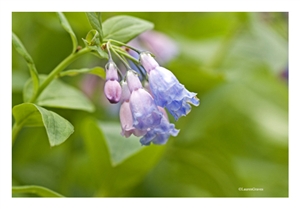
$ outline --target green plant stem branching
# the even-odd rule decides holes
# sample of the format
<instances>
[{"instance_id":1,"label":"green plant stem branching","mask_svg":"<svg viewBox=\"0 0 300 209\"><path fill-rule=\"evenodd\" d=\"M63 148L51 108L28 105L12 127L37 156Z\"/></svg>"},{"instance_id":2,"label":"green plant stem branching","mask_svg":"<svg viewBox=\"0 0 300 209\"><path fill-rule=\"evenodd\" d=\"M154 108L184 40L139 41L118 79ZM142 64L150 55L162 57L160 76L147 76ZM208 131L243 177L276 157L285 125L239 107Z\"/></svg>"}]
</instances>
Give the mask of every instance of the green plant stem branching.
<instances>
[{"instance_id":1,"label":"green plant stem branching","mask_svg":"<svg viewBox=\"0 0 300 209\"><path fill-rule=\"evenodd\" d=\"M29 102L34 103L38 97L43 91L53 80L56 76L70 64L75 60L82 55L87 53L91 51L92 50L88 48L84 48L76 53L73 53L71 54L62 61L47 77L44 82L40 85L38 89Z\"/></svg>"},{"instance_id":2,"label":"green plant stem branching","mask_svg":"<svg viewBox=\"0 0 300 209\"><path fill-rule=\"evenodd\" d=\"M109 39L108 42L116 43L117 44L121 46L124 46L137 52L138 53L139 53L143 52L131 46L121 42L111 39Z\"/></svg>"},{"instance_id":3,"label":"green plant stem branching","mask_svg":"<svg viewBox=\"0 0 300 209\"><path fill-rule=\"evenodd\" d=\"M74 61L81 56L90 52L91 52L91 49L87 48L85 48L77 52L71 54L62 61L47 77L45 81L42 83L41 84L33 96L28 102L31 103L35 103L35 102L39 96L43 91L56 77L62 71L70 64ZM14 144L14 142L20 130L22 129L23 125L24 124L19 124L15 122L12 129L12 144Z\"/></svg>"},{"instance_id":4,"label":"green plant stem branching","mask_svg":"<svg viewBox=\"0 0 300 209\"><path fill-rule=\"evenodd\" d=\"M119 52L117 53L121 54L132 61L137 64L140 64L140 62L135 58L130 55L122 49L118 47L114 46L111 47L116 51L114 52Z\"/></svg>"}]
</instances>

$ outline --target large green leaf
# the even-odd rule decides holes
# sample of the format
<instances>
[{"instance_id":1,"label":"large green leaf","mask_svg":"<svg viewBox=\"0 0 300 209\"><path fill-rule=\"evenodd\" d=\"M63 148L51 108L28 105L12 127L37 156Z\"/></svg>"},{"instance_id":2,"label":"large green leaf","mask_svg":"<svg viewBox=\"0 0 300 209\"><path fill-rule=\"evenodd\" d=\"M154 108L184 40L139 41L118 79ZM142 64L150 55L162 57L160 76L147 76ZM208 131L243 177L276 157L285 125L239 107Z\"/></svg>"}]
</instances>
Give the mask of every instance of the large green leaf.
<instances>
[{"instance_id":1,"label":"large green leaf","mask_svg":"<svg viewBox=\"0 0 300 209\"><path fill-rule=\"evenodd\" d=\"M68 21L62 12L59 12L57 13L60 20L61 24L66 31L70 34L72 40L73 46L73 52L75 52L77 48L78 43L77 40L76 36L71 27Z\"/></svg>"},{"instance_id":2,"label":"large green leaf","mask_svg":"<svg viewBox=\"0 0 300 209\"><path fill-rule=\"evenodd\" d=\"M39 86L39 80L38 73L37 71L33 60L27 51L22 43L17 36L13 33L12 34L12 39L13 45L16 50L26 61L30 71L31 77L31 78L33 82L34 91L38 91L37 90Z\"/></svg>"},{"instance_id":3,"label":"large green leaf","mask_svg":"<svg viewBox=\"0 0 300 209\"><path fill-rule=\"evenodd\" d=\"M103 28L104 38L105 40L112 39L125 43L126 43L140 34L145 31L148 30L152 29L154 27L153 23L137 18L129 16L121 15L123 16L117 16L107 19L103 24Z\"/></svg>"},{"instance_id":4,"label":"large green leaf","mask_svg":"<svg viewBox=\"0 0 300 209\"><path fill-rule=\"evenodd\" d=\"M97 121L92 118L87 118L83 120L82 125L81 132L83 136L83 139L86 151L89 158L89 162L91 163L91 167L90 171L93 178L92 181L94 182L95 186L98 191L98 196L104 196L107 192L107 188L109 188L109 180L112 168L111 166L109 153L104 134L103 134L102 130L98 127Z\"/></svg>"},{"instance_id":5,"label":"large green leaf","mask_svg":"<svg viewBox=\"0 0 300 209\"><path fill-rule=\"evenodd\" d=\"M95 184L99 187L96 196L121 196L128 192L130 188L136 186L138 182L140 182L161 157L164 150L165 146L153 146L141 147L141 146L136 137L124 138L120 135L120 126L116 123L111 122L107 123L103 121L101 123L89 118L82 121L82 129L81 129L88 154L89 155L92 168L95 178Z\"/></svg>"},{"instance_id":6,"label":"large green leaf","mask_svg":"<svg viewBox=\"0 0 300 209\"><path fill-rule=\"evenodd\" d=\"M64 142L74 131L74 129L71 123L57 114L51 111L45 109L37 105L30 103L24 103L19 105L18 105L13 108L13 114L15 119L15 123L19 126L43 126L45 127L50 144L52 146L58 145Z\"/></svg>"},{"instance_id":7,"label":"large green leaf","mask_svg":"<svg viewBox=\"0 0 300 209\"><path fill-rule=\"evenodd\" d=\"M84 110L90 112L94 112L94 106L84 94L75 88L57 79L52 81L49 85L41 94L35 103L42 106L59 108L74 109ZM29 101L31 97L32 93L32 83L30 80L25 86L23 93L23 97L25 102ZM46 79L46 75L40 75L40 80L43 81Z\"/></svg>"}]
</instances>

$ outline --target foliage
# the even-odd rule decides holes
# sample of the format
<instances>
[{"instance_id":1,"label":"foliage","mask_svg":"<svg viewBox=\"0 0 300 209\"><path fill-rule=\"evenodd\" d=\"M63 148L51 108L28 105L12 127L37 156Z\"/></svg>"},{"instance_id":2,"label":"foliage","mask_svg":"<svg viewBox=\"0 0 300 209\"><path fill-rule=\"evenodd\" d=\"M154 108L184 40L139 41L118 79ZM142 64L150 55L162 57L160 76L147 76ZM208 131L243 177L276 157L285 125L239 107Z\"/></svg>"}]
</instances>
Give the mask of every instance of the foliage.
<instances>
[{"instance_id":1,"label":"foliage","mask_svg":"<svg viewBox=\"0 0 300 209\"><path fill-rule=\"evenodd\" d=\"M192 12L112 13L56 13L41 13L13 12L12 17L13 43L15 50L12 51L12 113L14 117L12 160L13 197L28 196L105 197L283 197L288 197L288 80L282 75L288 67L287 17L285 13L196 13ZM108 104L103 101L103 86L105 74L103 67L107 61L107 52L98 45L111 39L126 43L145 31L153 28L168 35L177 43L179 51L178 56L164 66L172 71L181 83L193 92L197 92L201 102L198 107L194 107L191 113L176 123L176 128L180 129L179 136L170 138L166 145L141 147L137 137L124 138L119 134L121 130L118 117L117 104ZM263 191L243 191L238 188L263 188ZM92 78L86 85L86 78Z\"/></svg>"}]
</instances>

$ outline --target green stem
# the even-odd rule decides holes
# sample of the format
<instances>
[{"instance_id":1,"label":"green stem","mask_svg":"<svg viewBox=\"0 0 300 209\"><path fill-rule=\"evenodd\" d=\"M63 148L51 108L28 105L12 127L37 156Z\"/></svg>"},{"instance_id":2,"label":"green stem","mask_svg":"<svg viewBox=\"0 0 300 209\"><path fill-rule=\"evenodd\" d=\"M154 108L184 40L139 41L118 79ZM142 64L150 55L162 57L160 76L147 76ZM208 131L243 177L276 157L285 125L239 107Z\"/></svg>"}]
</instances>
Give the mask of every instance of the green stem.
<instances>
[{"instance_id":1,"label":"green stem","mask_svg":"<svg viewBox=\"0 0 300 209\"><path fill-rule=\"evenodd\" d=\"M127 58L133 61L134 63L139 64L141 63L135 58L131 56L127 53L125 52L121 49L115 46L112 46L112 49L113 47L115 51L123 55Z\"/></svg>"},{"instance_id":2,"label":"green stem","mask_svg":"<svg viewBox=\"0 0 300 209\"><path fill-rule=\"evenodd\" d=\"M24 126L21 124L19 124L15 122L12 129L12 143L13 145L19 132L22 128Z\"/></svg>"},{"instance_id":3,"label":"green stem","mask_svg":"<svg viewBox=\"0 0 300 209\"><path fill-rule=\"evenodd\" d=\"M108 42L113 42L122 46L126 46L126 47L131 49L137 52L137 53L141 53L142 51L135 48L131 46L121 42L111 39L109 39Z\"/></svg>"},{"instance_id":4,"label":"green stem","mask_svg":"<svg viewBox=\"0 0 300 209\"><path fill-rule=\"evenodd\" d=\"M47 77L45 81L40 85L38 89L33 96L30 101L27 102L32 103L34 103L39 96L43 91L52 81L56 76L70 64L75 60L82 55L87 53L91 51L92 50L88 48L84 48L76 53L72 53L61 62ZM12 130L12 144L14 144L16 138L20 130L22 129L23 125L23 124L14 123Z\"/></svg>"},{"instance_id":5,"label":"green stem","mask_svg":"<svg viewBox=\"0 0 300 209\"><path fill-rule=\"evenodd\" d=\"M84 48L76 53L72 53L61 62L48 76L44 82L40 85L38 89L29 102L34 103L38 97L43 91L52 81L55 77L71 63L75 60L82 55L87 53L91 51L92 50L88 48Z\"/></svg>"},{"instance_id":6,"label":"green stem","mask_svg":"<svg viewBox=\"0 0 300 209\"><path fill-rule=\"evenodd\" d=\"M127 69L131 69L129 65L126 60L119 55L115 50L114 48L111 48L114 53L123 63Z\"/></svg>"}]
</instances>

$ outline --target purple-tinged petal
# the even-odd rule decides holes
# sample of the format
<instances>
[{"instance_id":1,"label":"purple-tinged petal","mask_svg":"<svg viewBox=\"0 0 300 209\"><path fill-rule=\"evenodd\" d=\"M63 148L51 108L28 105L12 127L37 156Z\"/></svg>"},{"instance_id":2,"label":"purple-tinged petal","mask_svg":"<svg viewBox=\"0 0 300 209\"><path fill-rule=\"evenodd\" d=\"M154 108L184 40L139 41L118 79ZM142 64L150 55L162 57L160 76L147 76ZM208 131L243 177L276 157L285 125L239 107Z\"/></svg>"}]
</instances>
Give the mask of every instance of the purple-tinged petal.
<instances>
[{"instance_id":1,"label":"purple-tinged petal","mask_svg":"<svg viewBox=\"0 0 300 209\"><path fill-rule=\"evenodd\" d=\"M121 94L122 90L120 85L118 81L116 80L107 80L105 83L104 88L104 92L106 97L110 103L118 103L121 97Z\"/></svg>"},{"instance_id":2,"label":"purple-tinged petal","mask_svg":"<svg viewBox=\"0 0 300 209\"><path fill-rule=\"evenodd\" d=\"M149 72L157 67L159 67L159 65L155 60L150 54L146 52L142 52L141 54L140 52L140 62L146 71L149 73Z\"/></svg>"},{"instance_id":3,"label":"purple-tinged petal","mask_svg":"<svg viewBox=\"0 0 300 209\"><path fill-rule=\"evenodd\" d=\"M129 70L126 75L127 76L126 80L127 78L128 89L129 87L130 92L132 92L141 88L142 88L142 85L137 75L137 73L131 70Z\"/></svg>"},{"instance_id":4,"label":"purple-tinged petal","mask_svg":"<svg viewBox=\"0 0 300 209\"><path fill-rule=\"evenodd\" d=\"M171 114L173 115L176 120L182 116L186 115L190 112L191 108L190 104L197 106L199 105L199 100L196 96L196 93L190 92L181 84L179 82L175 76L172 72L162 67L158 67L148 72L149 78L149 82L151 91L156 104L163 107L166 107Z\"/></svg>"},{"instance_id":5,"label":"purple-tinged petal","mask_svg":"<svg viewBox=\"0 0 300 209\"><path fill-rule=\"evenodd\" d=\"M123 81L121 83L122 89L122 93L121 100L122 102L127 101L129 101L130 97L131 94L129 89L128 86L127 82Z\"/></svg>"},{"instance_id":6,"label":"purple-tinged petal","mask_svg":"<svg viewBox=\"0 0 300 209\"><path fill-rule=\"evenodd\" d=\"M111 61L107 63L105 67L106 69L106 80L118 80L118 74L117 67L114 62Z\"/></svg>"},{"instance_id":7,"label":"purple-tinged petal","mask_svg":"<svg viewBox=\"0 0 300 209\"><path fill-rule=\"evenodd\" d=\"M154 102L154 100L150 94L143 89L141 87L140 89L133 91L130 98L130 107L133 115L134 123L133 121L133 126L137 128L137 129L146 130L154 126L155 126L159 125L163 116L161 112L158 109Z\"/></svg>"},{"instance_id":8,"label":"purple-tinged petal","mask_svg":"<svg viewBox=\"0 0 300 209\"><path fill-rule=\"evenodd\" d=\"M175 128L174 124L169 123L167 119L164 116L163 118L160 125L152 128L140 139L141 144L144 145L150 145L151 141L154 144L165 144L168 140L171 135L173 136L177 136L179 132L179 130L175 129Z\"/></svg>"},{"instance_id":9,"label":"purple-tinged petal","mask_svg":"<svg viewBox=\"0 0 300 209\"><path fill-rule=\"evenodd\" d=\"M122 130L121 134L127 138L132 134L139 137L139 136L143 136L146 132L145 130L139 130L134 127L133 126L133 118L132 113L130 107L130 105L128 101L124 101L126 102L123 102L120 108L120 119Z\"/></svg>"}]
</instances>

